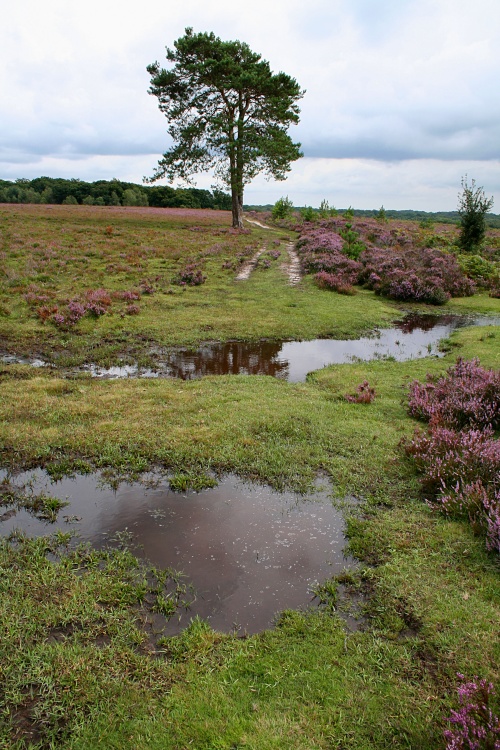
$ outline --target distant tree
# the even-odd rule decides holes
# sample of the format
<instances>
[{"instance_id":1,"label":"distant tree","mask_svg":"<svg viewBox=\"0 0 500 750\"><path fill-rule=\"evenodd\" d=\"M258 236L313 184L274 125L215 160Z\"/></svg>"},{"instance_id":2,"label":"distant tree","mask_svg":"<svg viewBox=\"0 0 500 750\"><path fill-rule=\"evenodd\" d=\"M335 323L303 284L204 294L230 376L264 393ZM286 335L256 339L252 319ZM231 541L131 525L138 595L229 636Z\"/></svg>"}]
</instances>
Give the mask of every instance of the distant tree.
<instances>
[{"instance_id":1,"label":"distant tree","mask_svg":"<svg viewBox=\"0 0 500 750\"><path fill-rule=\"evenodd\" d=\"M111 193L109 201L109 205L116 206L121 205L120 199L117 193L113 190Z\"/></svg>"},{"instance_id":2,"label":"distant tree","mask_svg":"<svg viewBox=\"0 0 500 750\"><path fill-rule=\"evenodd\" d=\"M284 219L292 214L293 208L293 202L286 195L286 198L282 197L276 201L273 207L272 211L272 215L273 219Z\"/></svg>"},{"instance_id":3,"label":"distant tree","mask_svg":"<svg viewBox=\"0 0 500 750\"><path fill-rule=\"evenodd\" d=\"M388 219L386 211L383 205L382 205L376 215L376 220L381 223L388 223Z\"/></svg>"},{"instance_id":4,"label":"distant tree","mask_svg":"<svg viewBox=\"0 0 500 750\"><path fill-rule=\"evenodd\" d=\"M78 205L78 200L72 195L68 195L63 199L62 204L67 205Z\"/></svg>"},{"instance_id":5,"label":"distant tree","mask_svg":"<svg viewBox=\"0 0 500 750\"><path fill-rule=\"evenodd\" d=\"M338 212L337 211L334 206L330 206L328 200L324 199L321 202L318 213L321 218L327 219L325 218L336 216Z\"/></svg>"},{"instance_id":6,"label":"distant tree","mask_svg":"<svg viewBox=\"0 0 500 750\"><path fill-rule=\"evenodd\" d=\"M147 196L143 191L138 188L128 188L124 190L122 198L122 204L125 206L145 206L149 205Z\"/></svg>"},{"instance_id":7,"label":"distant tree","mask_svg":"<svg viewBox=\"0 0 500 750\"><path fill-rule=\"evenodd\" d=\"M476 252L484 238L486 230L485 216L492 209L494 201L492 197L487 200L483 187L477 187L474 179L468 185L467 178L467 174L461 180L462 191L459 195L458 211L460 216L460 229L459 244L464 252Z\"/></svg>"},{"instance_id":8,"label":"distant tree","mask_svg":"<svg viewBox=\"0 0 500 750\"><path fill-rule=\"evenodd\" d=\"M175 65L167 71L156 62L146 68L152 77L149 93L158 98L160 109L170 122L168 131L174 142L172 148L164 154L150 182L166 177L171 181L178 177L189 182L193 174L215 168L216 177L231 190L233 227L242 227L244 186L260 172L281 181L290 169L290 163L301 156L300 144L292 142L286 131L291 124L299 121L299 109L296 103L304 94L294 79L283 73L273 74L268 63L241 41L222 41L212 33L193 33L192 28L186 28L185 35L174 42L174 49L167 49L167 60Z\"/></svg>"}]
</instances>

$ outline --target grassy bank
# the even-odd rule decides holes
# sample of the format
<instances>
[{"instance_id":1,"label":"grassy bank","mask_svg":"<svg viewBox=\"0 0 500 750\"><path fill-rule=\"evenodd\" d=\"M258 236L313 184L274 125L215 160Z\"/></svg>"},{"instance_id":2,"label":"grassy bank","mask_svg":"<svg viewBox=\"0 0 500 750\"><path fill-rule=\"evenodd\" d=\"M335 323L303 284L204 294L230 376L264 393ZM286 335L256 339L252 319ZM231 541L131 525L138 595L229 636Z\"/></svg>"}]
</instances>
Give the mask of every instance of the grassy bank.
<instances>
[{"instance_id":1,"label":"grassy bank","mask_svg":"<svg viewBox=\"0 0 500 750\"><path fill-rule=\"evenodd\" d=\"M408 415L404 401L408 382L445 371L458 357L479 357L484 366L500 368L499 328L461 328L449 339L447 356L401 363L385 360L336 366L312 373L305 383L293 384L267 377L225 376L192 381L64 379L56 372L4 364L0 369L0 441L3 468L44 466L54 476L102 467L118 477L138 474L152 467L199 487L213 476L230 472L281 488L307 489L319 472L328 475L339 498L351 493L360 499L348 521L350 550L360 560L359 569L330 582L322 610L282 613L274 630L245 638L218 633L198 621L176 638L164 638L151 627L157 612L183 597L183 587L173 572L154 571L133 558L126 548L100 551L69 547L65 536L32 540L21 537L0 541L0 703L0 748L94 748L301 749L444 748L443 730L456 700L457 671L500 684L500 564L465 522L450 521L431 511L423 501L416 472L398 444L418 426ZM317 336L323 324L348 335L389 319L398 310L368 293L349 298L303 286L290 289L279 267L280 260L255 272L247 286L239 286L219 256L206 259L207 284L183 292L179 289L140 296L140 314L121 318L118 305L95 321L82 319L75 331L63 332L33 316L23 296L3 278L3 303L9 313L0 319L4 344L18 353L55 348L57 356L84 360L109 338L130 352L143 323L148 345L196 341L210 318L211 338L269 335L262 332L304 330L296 336ZM81 219L83 234L94 222L106 243L111 214L75 213L73 207L57 207L53 227L70 221L74 238ZM157 221L155 244L166 231L161 219L135 211L115 214L141 238ZM204 213L175 219L184 241L215 243L203 234ZM500 301L483 296L452 302L456 309L498 313ZM359 601L365 618L360 629L350 633L336 611L353 607ZM371 404L348 403L344 397L367 379L377 395ZM158 319L160 300L177 305L177 323L167 335ZM55 296L75 292L63 271L51 277ZM251 236L222 235L226 243L275 242L253 231ZM0 207L14 214L32 210L35 221L49 222L41 207ZM4 484L1 497L6 512L14 501ZM21 250L8 265L14 275L25 255ZM176 273L184 256L169 260L169 278ZM210 212L206 226L223 228L222 219ZM82 291L89 278L79 274L74 284ZM115 280L117 288L132 284L132 278ZM31 225L31 245L41 239ZM216 316L208 301L226 317Z\"/></svg>"}]
</instances>

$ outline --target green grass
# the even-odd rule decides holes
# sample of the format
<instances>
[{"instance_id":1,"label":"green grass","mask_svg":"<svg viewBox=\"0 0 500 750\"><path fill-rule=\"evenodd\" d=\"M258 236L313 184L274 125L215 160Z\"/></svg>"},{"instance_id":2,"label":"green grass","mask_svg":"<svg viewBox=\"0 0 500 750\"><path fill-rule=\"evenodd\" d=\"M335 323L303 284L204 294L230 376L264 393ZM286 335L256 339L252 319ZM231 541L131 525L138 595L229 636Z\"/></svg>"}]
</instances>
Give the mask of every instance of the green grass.
<instances>
[{"instance_id":1,"label":"green grass","mask_svg":"<svg viewBox=\"0 0 500 750\"><path fill-rule=\"evenodd\" d=\"M457 358L479 356L484 366L500 368L499 327L461 329L451 336L447 356L406 362L377 361L329 367L311 374L305 383L293 384L267 377L229 376L204 378L200 381L63 379L57 373L16 365L0 366L0 440L3 467L45 466L53 478L103 467L117 476L137 475L153 467L169 472L173 488L207 487L217 475L230 472L281 488L307 489L319 473L328 475L339 498L351 493L361 500L347 517L350 551L361 561L357 570L325 582L320 592L326 603L321 610L283 613L275 629L246 638L218 633L197 620L177 638L163 638L150 627L156 612L170 613L189 593L175 572L147 570L123 547L114 551L66 548L67 536L31 540L20 537L0 542L0 747L89 750L97 748L231 750L321 749L444 748L443 727L453 705L457 671L500 683L500 564L465 522L450 521L432 512L423 501L415 471L398 444L418 426L407 414L404 401L408 382L445 371ZM366 293L347 298L309 288L289 289L277 266L257 272L248 284L239 288L230 273L216 284L148 299L137 318L103 317L93 331L68 334L67 357L97 355L106 325L111 346L129 346L145 323L147 342L168 342L158 316L160 297L177 317L171 341L197 340L203 325L214 325L209 338L245 336L244 331L289 331L302 324L307 336L317 335L322 324L350 335L394 315L397 309ZM95 220L97 242L115 242L104 233L112 214L77 213L55 214L52 225L41 207L33 207L33 219L47 225L11 232L38 238L46 226L46 239L67 220L75 245L79 225L84 237ZM1 319L5 341L24 345L41 335L41 348L62 335L28 317L22 298L4 294L12 313ZM129 244L134 233L152 231L152 215L117 213ZM349 633L336 613L360 600L365 619L361 630ZM452 303L457 310L499 313L500 301L481 296ZM366 379L377 393L372 404L350 404L343 397ZM183 239L197 247L203 232L177 227ZM7 225L18 221L26 207L8 208ZM0 487L4 506L24 500L11 497L7 485ZM39 512L57 512L46 495ZM163 232L156 217L155 243ZM208 216L208 227L222 219ZM249 242L248 235L227 242ZM215 310L227 311L218 320Z\"/></svg>"},{"instance_id":2,"label":"green grass","mask_svg":"<svg viewBox=\"0 0 500 750\"><path fill-rule=\"evenodd\" d=\"M287 286L281 266L287 257L285 247L292 234L284 230L265 230L252 226L248 234L232 234L228 229L228 216L223 212L146 209L52 206L0 206L0 227L4 272L0 279L0 347L18 354L37 355L60 366L95 362L106 365L118 362L154 362L160 348L175 345L195 345L207 340L309 339L319 336L352 337L386 323L398 315L395 307L365 291L353 300L320 292L308 278L296 287ZM86 316L71 330L60 330L49 320L42 322L36 310L44 307L63 309L66 301L82 297L86 290L104 288L111 293L138 290L146 280L155 291L141 296L138 315L126 315L127 302L115 299L106 314L97 319ZM208 279L199 287L177 287L171 280L188 261L197 262ZM270 269L259 267L248 281L235 281L240 258L249 259L264 245ZM28 305L25 296L28 292L47 297L47 301ZM282 255L273 260L266 252L279 249Z\"/></svg>"}]
</instances>

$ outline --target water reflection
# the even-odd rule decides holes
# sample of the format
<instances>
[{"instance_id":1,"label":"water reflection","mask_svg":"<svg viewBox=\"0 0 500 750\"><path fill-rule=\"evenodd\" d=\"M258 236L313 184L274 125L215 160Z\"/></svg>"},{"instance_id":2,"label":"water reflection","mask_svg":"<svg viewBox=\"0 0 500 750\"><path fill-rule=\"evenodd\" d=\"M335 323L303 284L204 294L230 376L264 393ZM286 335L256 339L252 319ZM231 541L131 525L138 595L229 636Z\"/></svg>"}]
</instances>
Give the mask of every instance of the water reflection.
<instances>
[{"instance_id":1,"label":"water reflection","mask_svg":"<svg viewBox=\"0 0 500 750\"><path fill-rule=\"evenodd\" d=\"M196 600L188 612L183 613L180 621L171 621L168 633L178 632L195 614L207 620L214 628L229 631L236 625L248 632L257 632L271 625L275 614L284 609L308 605L312 600L311 587L342 570L346 564L344 556L344 521L341 513L332 506L325 490L305 499L290 493L276 493L269 488L241 482L234 477L226 477L216 488L197 493L174 494L165 483L150 489L141 484L122 484L116 492L101 486L97 475L81 476L52 484L43 472L38 471L17 477L17 483L33 480L35 489L69 501L69 505L60 512L58 523L48 525L22 510L0 522L0 533L7 534L17 528L32 536L47 534L58 528L77 530L79 541L87 541L100 548L118 533L131 532L134 552L162 568L170 567L185 573L188 581L194 585Z\"/></svg>"}]
</instances>

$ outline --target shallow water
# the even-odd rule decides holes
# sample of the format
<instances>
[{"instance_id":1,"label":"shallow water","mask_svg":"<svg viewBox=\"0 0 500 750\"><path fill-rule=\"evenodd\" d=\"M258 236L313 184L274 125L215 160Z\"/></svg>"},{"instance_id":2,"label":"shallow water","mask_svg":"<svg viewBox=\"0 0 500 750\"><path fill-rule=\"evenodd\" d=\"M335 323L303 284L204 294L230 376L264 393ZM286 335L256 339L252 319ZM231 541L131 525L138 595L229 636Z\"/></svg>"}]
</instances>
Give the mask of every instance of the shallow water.
<instances>
[{"instance_id":1,"label":"shallow water","mask_svg":"<svg viewBox=\"0 0 500 750\"><path fill-rule=\"evenodd\" d=\"M210 375L242 374L249 375L267 375L294 382L304 381L308 373L332 364L340 364L360 360L384 359L391 357L398 361L402 361L430 356L444 356L439 350L439 342L458 328L468 326L500 325L500 317L482 316L470 317L451 315L412 315L407 316L393 327L375 331L373 335L352 340L318 339L310 341L277 341L206 343L195 350L179 348L160 353L156 369L142 369L135 365L128 365L105 368L92 364L80 369L98 378L128 378L132 377L153 378L164 377L188 380ZM4 354L1 358L4 362L30 363L35 366L44 366L44 362L37 360L31 361ZM70 375L73 371L64 371Z\"/></svg>"},{"instance_id":2,"label":"shallow water","mask_svg":"<svg viewBox=\"0 0 500 750\"><path fill-rule=\"evenodd\" d=\"M331 364L340 364L360 360L382 359L392 357L399 362L431 355L444 356L439 350L439 342L459 327L470 326L500 325L500 317L480 317L470 318L447 315L410 315L393 327L376 331L373 335L354 340L319 339L309 341L272 342L267 340L254 343L242 342L208 343L195 350L180 349L174 350L161 357L157 371L140 370L135 366L116 367L107 369L91 365L88 369L93 376L113 378L128 377L174 377L186 380L198 378L207 375L243 374L252 375L268 375L294 382L304 381L308 373Z\"/></svg>"},{"instance_id":3,"label":"shallow water","mask_svg":"<svg viewBox=\"0 0 500 750\"><path fill-rule=\"evenodd\" d=\"M110 543L118 532L132 533L132 551L161 568L171 567L186 574L185 581L194 584L196 599L191 608L169 624L167 632L176 633L197 614L217 629L227 631L237 628L252 634L272 625L275 614L285 609L307 606L313 598L310 588L344 569L349 562L344 556L344 522L341 512L333 507L326 488L307 498L289 493L277 493L266 487L245 483L232 476L224 478L216 488L196 493L173 493L165 483L150 489L141 484L122 484L116 492L100 485L98 475L81 476L52 483L41 470L17 476L17 485L32 479L34 489L69 501L69 505L61 510L57 524L46 524L23 510L0 523L0 534L7 534L17 528L32 536L52 533L56 528L76 530L79 541L88 541L98 548Z\"/></svg>"}]
</instances>

